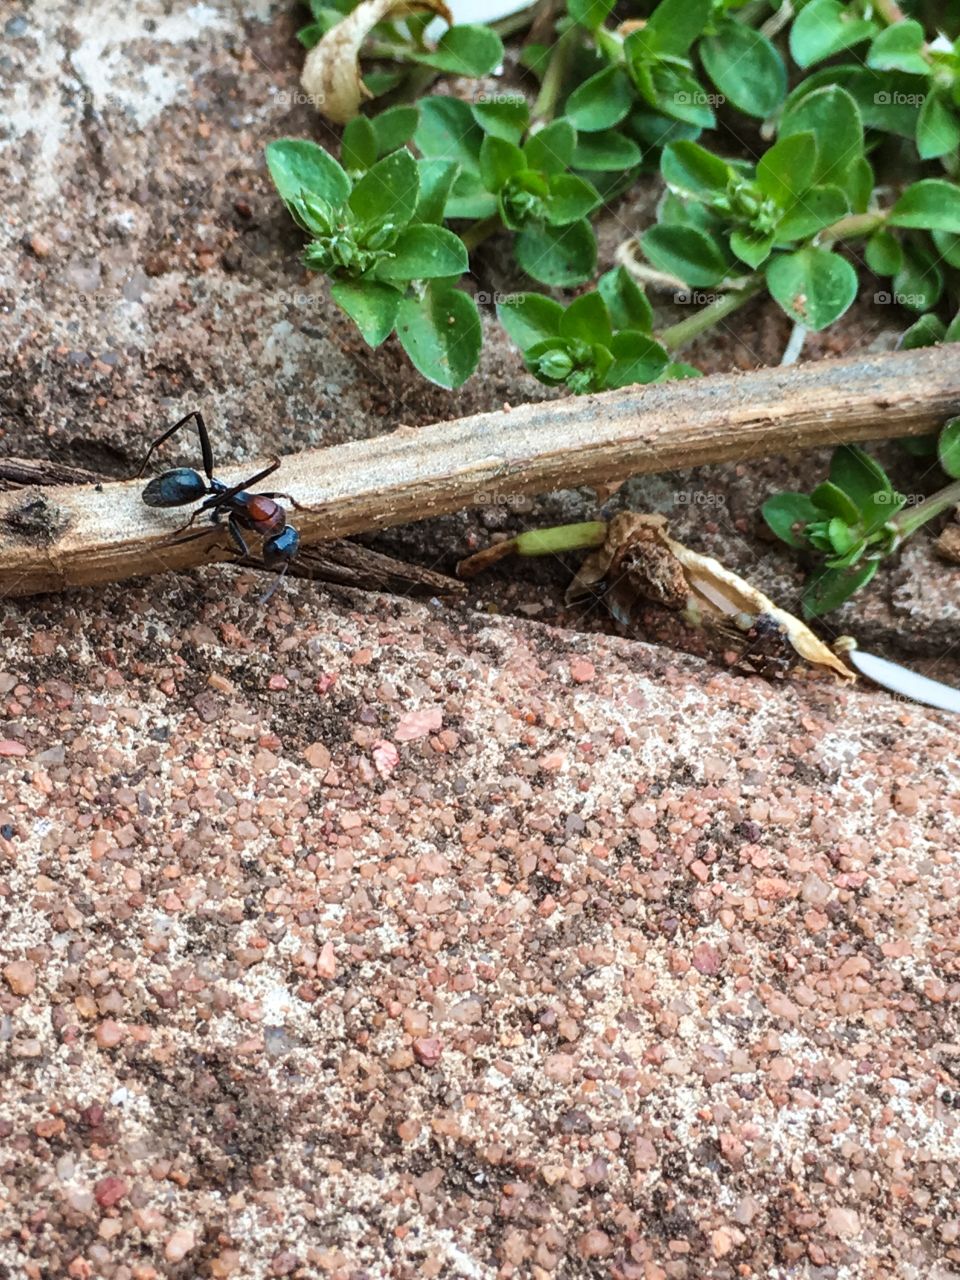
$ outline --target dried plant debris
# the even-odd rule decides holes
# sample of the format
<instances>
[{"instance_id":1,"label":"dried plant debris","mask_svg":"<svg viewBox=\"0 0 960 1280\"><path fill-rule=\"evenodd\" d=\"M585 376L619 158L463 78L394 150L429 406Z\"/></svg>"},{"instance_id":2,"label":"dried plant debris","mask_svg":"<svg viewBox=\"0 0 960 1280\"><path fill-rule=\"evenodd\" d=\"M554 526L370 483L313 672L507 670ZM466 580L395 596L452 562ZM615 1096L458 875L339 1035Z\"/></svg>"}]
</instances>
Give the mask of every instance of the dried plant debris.
<instances>
[{"instance_id":1,"label":"dried plant debris","mask_svg":"<svg viewBox=\"0 0 960 1280\"><path fill-rule=\"evenodd\" d=\"M335 123L344 124L358 114L362 103L374 96L363 82L359 62L360 48L373 28L388 18L400 18L410 14L432 12L452 24L452 16L442 0L365 0L353 11L329 30L307 55L301 78L303 89L321 114Z\"/></svg>"},{"instance_id":2,"label":"dried plant debris","mask_svg":"<svg viewBox=\"0 0 960 1280\"><path fill-rule=\"evenodd\" d=\"M845 682L857 677L803 622L774 604L768 597L712 558L696 553L670 537L664 516L621 513L609 523L604 544L587 557L567 592L570 601L599 592L613 616L631 631L649 621L649 607L673 614L693 636L685 646L722 654L737 666L769 676L832 674Z\"/></svg>"}]
</instances>

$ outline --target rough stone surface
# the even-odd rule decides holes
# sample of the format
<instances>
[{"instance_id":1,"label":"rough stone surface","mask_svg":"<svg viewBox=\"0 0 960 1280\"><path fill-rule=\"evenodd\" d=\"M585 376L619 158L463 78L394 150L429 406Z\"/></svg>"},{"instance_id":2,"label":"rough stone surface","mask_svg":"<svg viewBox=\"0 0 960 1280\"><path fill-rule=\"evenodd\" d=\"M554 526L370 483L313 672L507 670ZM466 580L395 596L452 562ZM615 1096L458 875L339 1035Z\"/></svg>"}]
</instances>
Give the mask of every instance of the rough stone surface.
<instances>
[{"instance_id":1,"label":"rough stone surface","mask_svg":"<svg viewBox=\"0 0 960 1280\"><path fill-rule=\"evenodd\" d=\"M158 1276L207 1275L704 1277L823 1275L904 1279L956 1274L960 1120L957 1051L960 788L957 723L874 692L744 678L651 645L408 603L293 586L258 613L256 574L215 567L168 581L7 607L3 715L26 754L0 763L0 876L4 1084L0 1266L12 1274L131 1276L147 1260ZM230 683L213 716L197 711L215 670ZM393 743L398 762L387 779L372 764L381 743ZM432 732L406 741L397 730L424 711ZM320 769L304 753L319 741L330 754Z\"/></svg>"},{"instance_id":2,"label":"rough stone surface","mask_svg":"<svg viewBox=\"0 0 960 1280\"><path fill-rule=\"evenodd\" d=\"M226 567L3 607L0 719L0 1277L127 1280L205 1277L698 1280L944 1280L960 1275L960 1057L957 901L960 887L960 741L956 721L866 689L744 679L670 650L612 636L599 611L567 611L560 603L568 562L498 569L459 610L290 583L262 610L262 577ZM0 69L12 93L0 149L5 201L3 450L126 475L162 423L202 406L223 460L328 443L543 395L490 322L482 372L452 397L419 381L395 343L371 354L298 265L298 238L269 190L261 147L283 133L330 137L297 95L296 15L287 4L35 4L7 17ZM824 455L635 480L608 501L670 514L676 535L723 560L790 605L801 583L796 563L758 536L757 505L774 487L810 488ZM949 673L958 620L957 574L919 540L838 623L869 644ZM379 545L443 568L499 532L596 514L595 496L579 491L516 504L494 493L482 511L385 534ZM777 310L758 306L688 353L704 369L778 361L789 327ZM866 294L841 330L809 340L810 356L888 345L906 319L872 306ZM602 256L651 215L652 184L601 227ZM478 293L510 287L496 243L476 259ZM934 483L887 449L906 493ZM170 457L196 460L187 440Z\"/></svg>"}]
</instances>

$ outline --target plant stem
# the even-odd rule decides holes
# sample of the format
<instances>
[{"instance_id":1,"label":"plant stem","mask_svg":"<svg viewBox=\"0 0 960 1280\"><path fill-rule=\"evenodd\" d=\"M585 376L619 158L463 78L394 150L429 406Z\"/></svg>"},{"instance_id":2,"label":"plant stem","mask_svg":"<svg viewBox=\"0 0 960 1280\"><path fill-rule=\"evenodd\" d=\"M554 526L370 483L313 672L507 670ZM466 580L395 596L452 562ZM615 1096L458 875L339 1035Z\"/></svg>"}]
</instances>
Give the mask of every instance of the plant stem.
<instances>
[{"instance_id":1,"label":"plant stem","mask_svg":"<svg viewBox=\"0 0 960 1280\"><path fill-rule=\"evenodd\" d=\"M492 214L471 224L462 234L461 238L468 251L471 251L501 228L501 220L498 214Z\"/></svg>"},{"instance_id":2,"label":"plant stem","mask_svg":"<svg viewBox=\"0 0 960 1280\"><path fill-rule=\"evenodd\" d=\"M814 238L814 244L823 244L838 240L851 239L868 235L885 224L887 215L884 211L848 215L821 230Z\"/></svg>"},{"instance_id":3,"label":"plant stem","mask_svg":"<svg viewBox=\"0 0 960 1280\"><path fill-rule=\"evenodd\" d=\"M532 124L545 124L553 119L566 76L566 71L576 43L579 38L579 31L576 25L572 24L560 36L553 48L540 90L532 111Z\"/></svg>"},{"instance_id":4,"label":"plant stem","mask_svg":"<svg viewBox=\"0 0 960 1280\"><path fill-rule=\"evenodd\" d=\"M960 478L935 494L929 497L908 512L901 512L889 522L897 528L901 541L912 535L915 531L953 505L960 504Z\"/></svg>"},{"instance_id":5,"label":"plant stem","mask_svg":"<svg viewBox=\"0 0 960 1280\"><path fill-rule=\"evenodd\" d=\"M489 24L490 28L498 34L502 39L506 39L530 27L535 17L538 6L534 3L526 6L515 13L507 15Z\"/></svg>"},{"instance_id":6,"label":"plant stem","mask_svg":"<svg viewBox=\"0 0 960 1280\"><path fill-rule=\"evenodd\" d=\"M659 342L670 351L676 351L740 308L761 289L763 282L759 276L740 289L723 294L691 317L671 326L659 334Z\"/></svg>"}]
</instances>

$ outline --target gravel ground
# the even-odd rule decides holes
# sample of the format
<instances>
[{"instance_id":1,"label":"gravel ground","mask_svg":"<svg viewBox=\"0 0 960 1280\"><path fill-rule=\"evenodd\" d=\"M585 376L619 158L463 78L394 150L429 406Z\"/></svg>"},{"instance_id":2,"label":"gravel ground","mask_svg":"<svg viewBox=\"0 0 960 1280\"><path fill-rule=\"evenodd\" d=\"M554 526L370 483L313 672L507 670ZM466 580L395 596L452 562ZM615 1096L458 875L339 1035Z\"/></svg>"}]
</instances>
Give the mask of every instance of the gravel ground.
<instances>
[{"instance_id":1,"label":"gravel ground","mask_svg":"<svg viewBox=\"0 0 960 1280\"><path fill-rule=\"evenodd\" d=\"M255 612L256 575L213 568L180 578L167 594L141 586L22 607L8 624L2 819L4 1121L2 1265L10 1277L360 1276L727 1278L942 1278L959 1274L960 1061L956 914L960 809L956 724L878 693L742 678L656 647L372 597L330 597L293 585L265 618Z\"/></svg>"},{"instance_id":2,"label":"gravel ground","mask_svg":"<svg viewBox=\"0 0 960 1280\"><path fill-rule=\"evenodd\" d=\"M562 609L565 569L551 562L498 570L457 610L288 582L265 614L255 604L263 579L229 567L3 606L0 705L0 1279L96 1280L299 1277L303 1280L945 1280L960 1277L959 738L956 721L861 687L769 683L602 631L602 619ZM541 395L491 323L481 372L453 397L421 383L391 342L373 358L297 264L298 239L270 192L260 148L281 133L327 136L296 95L296 15L289 4L93 0L85 6L27 5L7 16L0 71L11 91L0 155L5 186L2 302L11 336L0 355L3 450L125 476L162 423L201 406L223 460L364 436ZM675 535L739 569L789 607L801 585L797 565L757 535L756 504L775 487L811 487L823 456L656 476L626 485L611 502L669 514ZM958 578L920 538L839 623L871 646L957 676ZM390 532L377 545L443 569L498 531L595 515L593 494L564 493ZM777 361L788 336L783 316L760 306L689 354L704 369ZM841 330L809 342L810 356L888 346L907 319L871 305L870 284ZM649 215L654 184L601 229L603 256ZM495 284L500 249L492 245L478 289ZM896 477L909 494L932 481L907 470Z\"/></svg>"}]
</instances>

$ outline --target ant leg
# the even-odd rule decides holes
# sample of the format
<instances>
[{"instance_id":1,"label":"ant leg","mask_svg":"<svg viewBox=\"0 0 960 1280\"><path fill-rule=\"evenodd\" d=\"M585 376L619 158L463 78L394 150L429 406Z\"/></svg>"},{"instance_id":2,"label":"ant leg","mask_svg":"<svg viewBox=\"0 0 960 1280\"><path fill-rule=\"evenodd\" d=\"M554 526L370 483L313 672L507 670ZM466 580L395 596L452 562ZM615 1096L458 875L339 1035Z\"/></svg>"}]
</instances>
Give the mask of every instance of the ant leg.
<instances>
[{"instance_id":1,"label":"ant leg","mask_svg":"<svg viewBox=\"0 0 960 1280\"><path fill-rule=\"evenodd\" d=\"M289 494L285 492L276 492L272 491L256 495L275 499L280 498L285 500L295 509L301 511L310 511L313 509L300 503Z\"/></svg>"},{"instance_id":2,"label":"ant leg","mask_svg":"<svg viewBox=\"0 0 960 1280\"><path fill-rule=\"evenodd\" d=\"M231 487L219 492L215 495L216 499L216 505L228 503L230 499L251 486L255 485L278 469L281 464L280 458L275 458L270 465L254 475Z\"/></svg>"},{"instance_id":3,"label":"ant leg","mask_svg":"<svg viewBox=\"0 0 960 1280\"><path fill-rule=\"evenodd\" d=\"M238 523L232 514L228 519L227 523L229 535L241 557L246 558L249 556L249 549L243 537Z\"/></svg>"},{"instance_id":4,"label":"ant leg","mask_svg":"<svg viewBox=\"0 0 960 1280\"><path fill-rule=\"evenodd\" d=\"M141 476L155 450L170 438L192 419L195 421L199 438L204 468L208 481L212 481L213 463L212 450L208 434L201 413L197 411L192 411L177 422L154 441L150 446L138 472L137 477Z\"/></svg>"},{"instance_id":5,"label":"ant leg","mask_svg":"<svg viewBox=\"0 0 960 1280\"><path fill-rule=\"evenodd\" d=\"M258 599L257 603L261 605L266 604L272 597L279 587L290 566L289 560L276 576L273 582L261 595Z\"/></svg>"}]
</instances>

